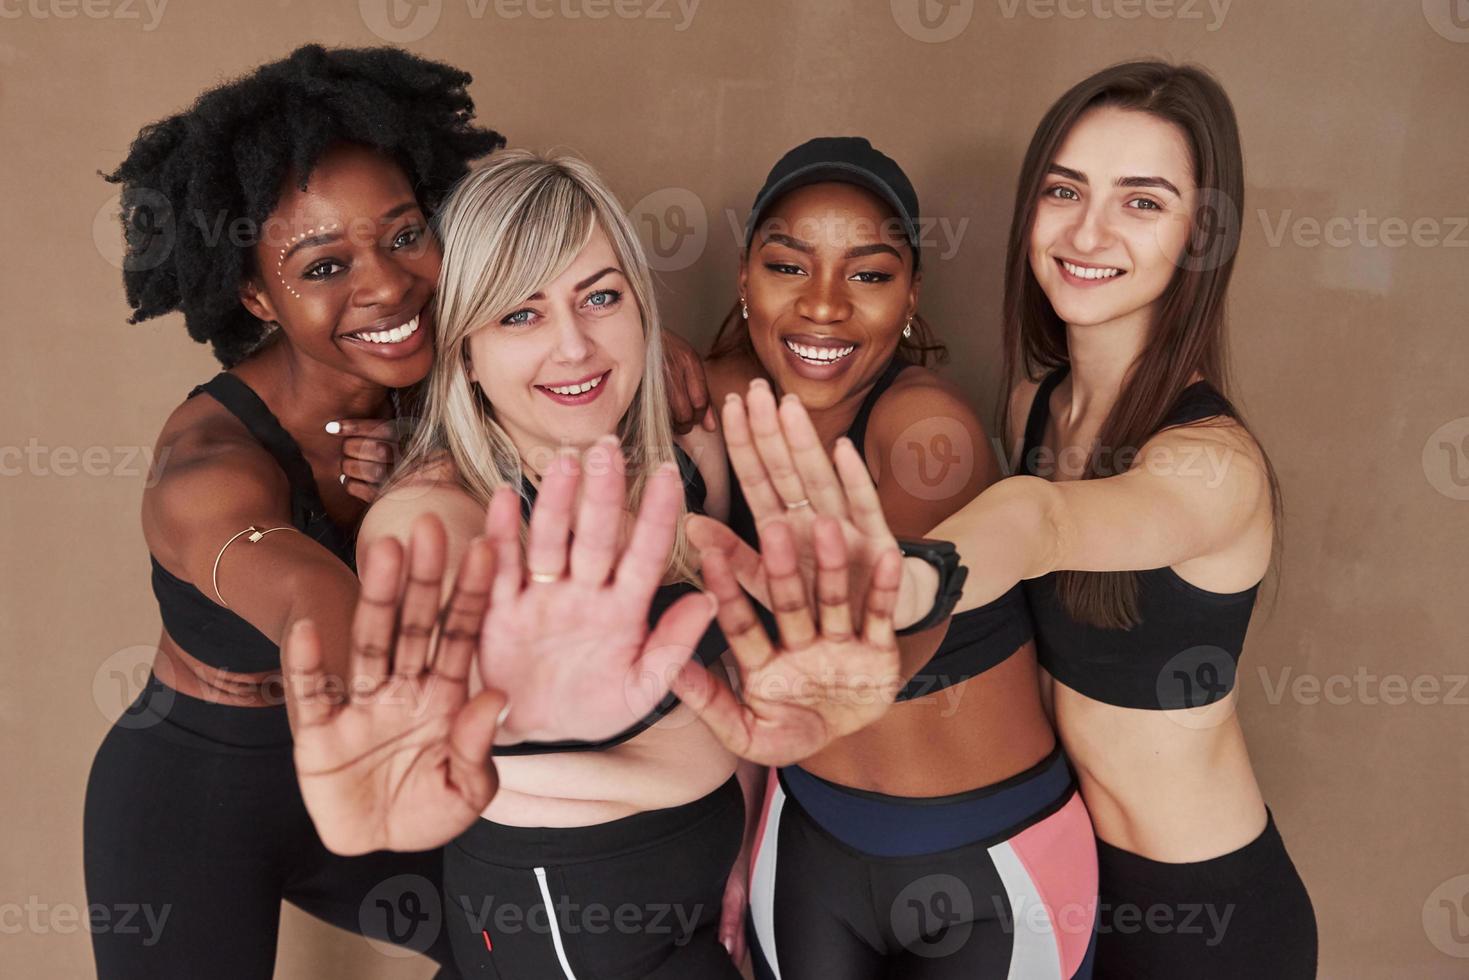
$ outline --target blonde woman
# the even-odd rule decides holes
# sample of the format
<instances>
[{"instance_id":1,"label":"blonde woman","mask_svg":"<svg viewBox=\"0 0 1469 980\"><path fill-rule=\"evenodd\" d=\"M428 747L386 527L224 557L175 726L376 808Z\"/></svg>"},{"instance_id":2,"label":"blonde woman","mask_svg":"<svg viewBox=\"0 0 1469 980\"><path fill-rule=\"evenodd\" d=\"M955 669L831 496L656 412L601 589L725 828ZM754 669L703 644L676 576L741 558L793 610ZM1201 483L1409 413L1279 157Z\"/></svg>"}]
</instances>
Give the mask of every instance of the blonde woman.
<instances>
[{"instance_id":1,"label":"blonde woman","mask_svg":"<svg viewBox=\"0 0 1469 980\"><path fill-rule=\"evenodd\" d=\"M364 586L353 635L359 673L403 680L413 698L362 698L333 710L292 698L298 768L308 806L328 846L352 850L429 846L470 826L445 849L445 920L460 971L514 977L738 977L745 874L738 861L756 805L743 799L734 756L667 690L681 664L694 679L725 650L718 632L705 636L689 660L688 624L708 621L709 600L696 597L681 517L687 508L723 518L728 496L726 461L717 435L698 429L675 445L668 418L656 306L643 253L622 211L599 177L581 161L508 151L465 179L445 203L438 226L445 251L434 315L436 362L426 389L422 423L358 535ZM792 705L790 689L805 690L840 657L870 679L895 675L896 649L882 601L872 602L862 636L823 606L819 632L805 610L787 610L781 624L801 637L790 657L776 656L718 558L706 572L737 655L743 657L754 733L740 751L762 763L805 752L881 713L894 694L831 688ZM479 673L509 697L494 736L496 768L488 777L482 761L501 701L458 687L473 644L479 644ZM317 690L322 665L298 631L285 647L294 690ZM428 584L449 597L440 653L430 665L424 653L433 619L417 620ZM840 538L827 549L838 606L846 586ZM623 454L630 507L640 515L630 536L623 535ZM771 581L797 579L792 546ZM440 587L443 568L458 566L460 581ZM533 507L521 574L520 533ZM686 499L669 495L681 471ZM477 819L463 817L466 806L485 807ZM896 553L887 567L896 595Z\"/></svg>"},{"instance_id":2,"label":"blonde woman","mask_svg":"<svg viewBox=\"0 0 1469 980\"><path fill-rule=\"evenodd\" d=\"M440 228L446 255L436 305L437 361L428 381L424 417L397 472L364 520L359 548L388 536L406 540L418 515L433 513L445 521L450 561L479 533L496 490L519 489L528 507L545 472L563 448L586 450L611 433L626 448L631 503L640 501L649 474L676 458L662 382L657 312L649 276L632 229L599 177L584 162L512 152L466 179L446 205ZM447 925L464 973L490 962L505 977L550 977L578 959L607 975L644 976L660 965L686 976L736 976L736 971L717 934L723 890L741 848L745 810L732 756L671 697L632 726L605 739L540 741L537 730L516 727L519 704L512 704L498 740L496 750L499 791L482 816L446 850ZM727 505L726 467L716 436L694 432L681 459L689 506L721 518ZM679 529L666 584L654 599L655 610L695 590ZM533 582L563 574L556 556L533 546L526 556ZM711 632L695 655L710 664L723 652L723 642ZM611 624L586 609L578 628L603 637ZM618 538L617 519L581 531ZM613 465L604 445L586 466Z\"/></svg>"}]
</instances>

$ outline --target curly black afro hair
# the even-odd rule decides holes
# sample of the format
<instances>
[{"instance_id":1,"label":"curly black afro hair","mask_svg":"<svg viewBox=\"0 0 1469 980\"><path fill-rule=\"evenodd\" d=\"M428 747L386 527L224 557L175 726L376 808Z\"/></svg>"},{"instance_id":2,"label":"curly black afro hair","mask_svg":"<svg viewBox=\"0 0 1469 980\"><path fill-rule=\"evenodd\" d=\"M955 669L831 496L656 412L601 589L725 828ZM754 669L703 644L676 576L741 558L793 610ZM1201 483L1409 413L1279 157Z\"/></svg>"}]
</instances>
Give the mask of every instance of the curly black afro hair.
<instances>
[{"instance_id":1,"label":"curly black afro hair","mask_svg":"<svg viewBox=\"0 0 1469 980\"><path fill-rule=\"evenodd\" d=\"M395 48L329 49L313 44L201 95L189 109L143 128L126 158L105 180L122 184L121 211L127 246L124 281L133 324L181 309L191 338L211 344L219 362L231 367L257 348L271 329L247 312L239 300L239 286L253 271L253 235L231 229L260 229L277 204L285 179L295 173L303 190L310 172L330 145L341 140L377 148L399 161L430 217L472 161L505 145L502 135L473 125L474 104L466 92L470 74Z\"/></svg>"}]
</instances>

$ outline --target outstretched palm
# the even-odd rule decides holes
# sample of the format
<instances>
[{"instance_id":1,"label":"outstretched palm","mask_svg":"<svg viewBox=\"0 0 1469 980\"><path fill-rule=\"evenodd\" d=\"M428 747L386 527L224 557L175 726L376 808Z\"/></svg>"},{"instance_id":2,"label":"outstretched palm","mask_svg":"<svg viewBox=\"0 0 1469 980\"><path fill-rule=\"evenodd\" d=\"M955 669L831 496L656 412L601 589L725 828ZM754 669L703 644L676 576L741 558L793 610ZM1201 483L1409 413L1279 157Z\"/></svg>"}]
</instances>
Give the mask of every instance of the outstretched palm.
<instances>
[{"instance_id":1,"label":"outstretched palm","mask_svg":"<svg viewBox=\"0 0 1469 980\"><path fill-rule=\"evenodd\" d=\"M882 554L873 564L861 630L848 599L850 572L843 534L837 522L819 517L813 522L814 590L809 591L799 572L794 537L783 521L770 521L762 532L762 571L780 633L779 646L773 646L722 551L704 553L704 580L720 604L719 619L737 666L740 697L722 680L693 663L685 666L673 689L698 712L711 730L732 752L764 765L790 765L815 753L835 739L864 727L887 711L901 686L900 659L891 619L901 571L897 549ZM813 591L820 615L811 613Z\"/></svg>"},{"instance_id":2,"label":"outstretched palm","mask_svg":"<svg viewBox=\"0 0 1469 980\"><path fill-rule=\"evenodd\" d=\"M897 544L883 514L880 501L858 447L842 438L830 458L800 400L788 395L778 405L766 381L756 379L745 398L730 397L723 406L722 421L730 460L763 541L766 527L776 520L788 525L793 535L800 577L813 596L816 586L815 527L818 516L831 519L839 530L848 553L851 594L860 610L876 563ZM760 555L730 529L706 518L694 517L689 519L689 539L701 552L720 551L727 557L740 584L768 608L772 605ZM922 613L903 604L913 604L905 589L894 612L898 623L914 622Z\"/></svg>"},{"instance_id":3,"label":"outstretched palm","mask_svg":"<svg viewBox=\"0 0 1469 980\"><path fill-rule=\"evenodd\" d=\"M403 547L393 538L378 542L364 558L361 573L362 589L353 623L349 682L326 674L320 639L309 620L295 623L282 644L287 700L295 745L295 762L303 798L324 843L334 852L351 855L382 849L408 851L440 846L467 828L491 800L498 784L488 756L504 696L491 689L469 698L467 681L488 595L493 558L483 541L471 546L464 556L452 594L440 617L439 600L446 552L442 525L432 516L415 524L408 551L405 581ZM430 642L436 621L442 627L431 659Z\"/></svg>"},{"instance_id":4,"label":"outstretched palm","mask_svg":"<svg viewBox=\"0 0 1469 980\"><path fill-rule=\"evenodd\" d=\"M484 677L507 694L510 706L501 741L602 741L632 726L657 706L712 619L713 605L699 593L691 594L667 608L650 634L647 624L649 606L663 578L682 510L683 488L675 466L668 464L647 481L638 517L625 548L621 548L625 481L620 453L614 440L595 446L587 455L588 472L573 528L571 518L580 469L574 458L560 457L544 476L531 518L526 549L527 575L521 574L518 495L499 493L491 504L486 528L499 556L490 610L481 639L480 668Z\"/></svg>"},{"instance_id":5,"label":"outstretched palm","mask_svg":"<svg viewBox=\"0 0 1469 980\"><path fill-rule=\"evenodd\" d=\"M616 443L600 449L606 464L586 479L573 547L567 540L581 472L568 460L546 475L532 518L527 556L522 562L518 494L498 493L486 518L486 536L469 543L447 605L439 612L447 542L438 519L427 515L413 526L407 560L395 539L380 540L363 559L361 593L353 621L349 684L326 673L319 637L310 623L295 624L282 646L298 776L304 800L325 844L337 853L358 854L380 849L417 850L442 845L469 827L490 801L498 785L489 755L497 733L507 741L599 740L630 726L660 701L713 615L709 600L693 594L666 610L650 635L645 625L651 601L666 568L682 506L679 476L665 468L649 480L629 545L617 559L625 483ZM486 690L470 698L468 682L477 651ZM527 562L533 571L528 585L521 570Z\"/></svg>"}]
</instances>

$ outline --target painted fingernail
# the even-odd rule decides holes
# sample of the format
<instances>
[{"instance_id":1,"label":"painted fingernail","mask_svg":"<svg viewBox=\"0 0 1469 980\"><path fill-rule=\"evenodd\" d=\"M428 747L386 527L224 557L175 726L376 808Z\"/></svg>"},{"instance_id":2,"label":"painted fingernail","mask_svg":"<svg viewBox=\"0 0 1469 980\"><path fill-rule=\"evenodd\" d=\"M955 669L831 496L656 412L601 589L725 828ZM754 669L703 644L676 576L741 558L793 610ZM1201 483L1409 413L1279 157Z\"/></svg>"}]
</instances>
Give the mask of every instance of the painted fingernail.
<instances>
[{"instance_id":1,"label":"painted fingernail","mask_svg":"<svg viewBox=\"0 0 1469 980\"><path fill-rule=\"evenodd\" d=\"M339 484L344 485L347 479L346 473L341 473L343 474L339 474Z\"/></svg>"},{"instance_id":2,"label":"painted fingernail","mask_svg":"<svg viewBox=\"0 0 1469 980\"><path fill-rule=\"evenodd\" d=\"M342 427L340 421L333 420L325 424L325 431L330 434L337 434L341 432Z\"/></svg>"},{"instance_id":3,"label":"painted fingernail","mask_svg":"<svg viewBox=\"0 0 1469 980\"><path fill-rule=\"evenodd\" d=\"M502 727L509 715L511 710L511 706L508 699L497 717L497 727Z\"/></svg>"}]
</instances>

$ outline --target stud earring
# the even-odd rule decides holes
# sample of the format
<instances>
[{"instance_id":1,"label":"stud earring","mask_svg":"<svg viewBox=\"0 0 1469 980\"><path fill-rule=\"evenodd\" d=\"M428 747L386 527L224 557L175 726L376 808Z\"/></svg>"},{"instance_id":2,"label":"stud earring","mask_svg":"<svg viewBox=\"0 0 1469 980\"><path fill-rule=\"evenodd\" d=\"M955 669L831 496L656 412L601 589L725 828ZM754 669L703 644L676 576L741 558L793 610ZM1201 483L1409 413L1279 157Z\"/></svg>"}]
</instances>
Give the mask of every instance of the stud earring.
<instances>
[{"instance_id":1,"label":"stud earring","mask_svg":"<svg viewBox=\"0 0 1469 980\"><path fill-rule=\"evenodd\" d=\"M913 332L911 321L911 318L906 322L901 335L906 339L911 339Z\"/></svg>"}]
</instances>

